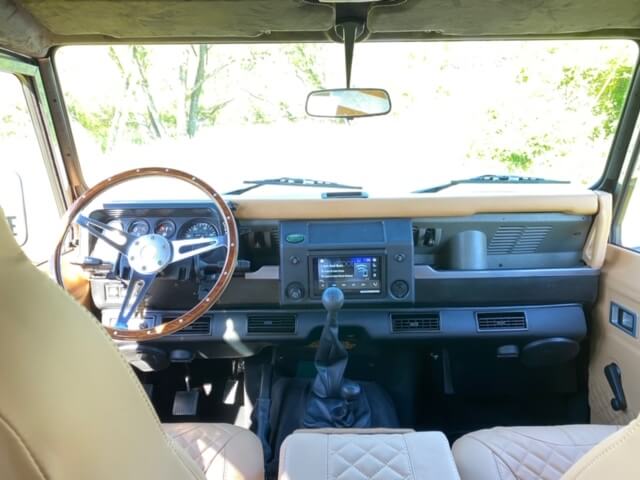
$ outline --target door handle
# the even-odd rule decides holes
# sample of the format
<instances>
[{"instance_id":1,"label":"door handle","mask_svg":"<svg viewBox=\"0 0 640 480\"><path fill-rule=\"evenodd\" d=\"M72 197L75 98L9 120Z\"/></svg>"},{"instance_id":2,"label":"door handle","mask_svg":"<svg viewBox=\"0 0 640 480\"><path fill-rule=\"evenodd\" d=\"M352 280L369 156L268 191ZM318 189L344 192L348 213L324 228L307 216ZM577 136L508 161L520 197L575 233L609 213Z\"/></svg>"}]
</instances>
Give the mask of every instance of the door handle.
<instances>
[{"instance_id":1,"label":"door handle","mask_svg":"<svg viewBox=\"0 0 640 480\"><path fill-rule=\"evenodd\" d=\"M622 384L621 373L619 366L615 363L611 363L604 368L605 375L614 396L611 400L611 406L614 411L626 411L627 407L627 403Z\"/></svg>"}]
</instances>

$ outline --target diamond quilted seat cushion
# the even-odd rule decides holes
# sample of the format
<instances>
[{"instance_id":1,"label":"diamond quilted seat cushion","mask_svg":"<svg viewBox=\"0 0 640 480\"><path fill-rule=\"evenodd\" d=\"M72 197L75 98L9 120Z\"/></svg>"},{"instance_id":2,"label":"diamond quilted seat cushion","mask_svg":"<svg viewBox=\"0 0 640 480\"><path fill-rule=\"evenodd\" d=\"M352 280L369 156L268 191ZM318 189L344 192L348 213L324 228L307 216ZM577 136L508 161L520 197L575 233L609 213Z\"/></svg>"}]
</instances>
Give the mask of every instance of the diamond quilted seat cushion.
<instances>
[{"instance_id":1,"label":"diamond quilted seat cushion","mask_svg":"<svg viewBox=\"0 0 640 480\"><path fill-rule=\"evenodd\" d=\"M288 437L283 444L280 454L280 480L419 480L424 479L455 480L459 479L447 440L441 432L414 432L410 430L353 430L328 429L326 430L301 430Z\"/></svg>"},{"instance_id":2,"label":"diamond quilted seat cushion","mask_svg":"<svg viewBox=\"0 0 640 480\"><path fill-rule=\"evenodd\" d=\"M607 437L617 431L621 427L598 425L569 425L548 427L500 427L473 432L462 437L454 443L453 453L462 480L557 480L591 449Z\"/></svg>"}]
</instances>

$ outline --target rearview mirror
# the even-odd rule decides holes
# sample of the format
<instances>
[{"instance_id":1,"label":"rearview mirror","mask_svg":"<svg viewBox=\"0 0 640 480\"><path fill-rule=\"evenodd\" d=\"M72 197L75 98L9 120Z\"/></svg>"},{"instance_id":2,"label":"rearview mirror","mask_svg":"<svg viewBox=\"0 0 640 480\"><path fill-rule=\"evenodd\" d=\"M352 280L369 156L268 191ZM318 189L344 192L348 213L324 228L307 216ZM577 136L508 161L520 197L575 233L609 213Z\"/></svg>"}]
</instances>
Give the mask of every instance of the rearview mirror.
<instances>
[{"instance_id":1,"label":"rearview mirror","mask_svg":"<svg viewBox=\"0 0 640 480\"><path fill-rule=\"evenodd\" d=\"M391 108L391 103L389 95L387 91L382 89L333 89L313 91L307 96L306 109L307 114L313 117L334 118L354 118L384 115L390 112Z\"/></svg>"}]
</instances>

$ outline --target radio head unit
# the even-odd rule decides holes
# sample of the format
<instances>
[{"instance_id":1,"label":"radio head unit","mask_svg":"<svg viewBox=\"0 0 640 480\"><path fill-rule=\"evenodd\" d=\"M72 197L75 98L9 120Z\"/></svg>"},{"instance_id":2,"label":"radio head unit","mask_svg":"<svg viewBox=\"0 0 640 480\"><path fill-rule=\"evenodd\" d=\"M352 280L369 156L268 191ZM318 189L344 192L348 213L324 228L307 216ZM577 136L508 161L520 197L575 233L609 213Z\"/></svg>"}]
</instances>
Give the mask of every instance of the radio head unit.
<instances>
[{"instance_id":1,"label":"radio head unit","mask_svg":"<svg viewBox=\"0 0 640 480\"><path fill-rule=\"evenodd\" d=\"M280 221L280 301L282 305L320 305L323 291L332 286L340 288L350 304L414 303L414 282L413 237L411 219L380 219L297 221Z\"/></svg>"},{"instance_id":2,"label":"radio head unit","mask_svg":"<svg viewBox=\"0 0 640 480\"><path fill-rule=\"evenodd\" d=\"M383 293L384 279L384 257L380 255L334 255L330 256L310 256L312 277L311 281L313 297L320 297L325 289L332 286L340 288L346 296L362 295L371 296L378 296Z\"/></svg>"}]
</instances>

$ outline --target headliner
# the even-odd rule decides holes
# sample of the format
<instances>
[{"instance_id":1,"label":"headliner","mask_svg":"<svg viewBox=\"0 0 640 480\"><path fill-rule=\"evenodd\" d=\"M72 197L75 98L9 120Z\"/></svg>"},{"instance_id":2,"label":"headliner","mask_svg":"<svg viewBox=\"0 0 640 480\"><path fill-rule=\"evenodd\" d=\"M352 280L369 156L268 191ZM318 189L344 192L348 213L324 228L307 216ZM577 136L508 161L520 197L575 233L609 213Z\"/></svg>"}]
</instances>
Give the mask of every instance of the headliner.
<instances>
[{"instance_id":1,"label":"headliner","mask_svg":"<svg viewBox=\"0 0 640 480\"><path fill-rule=\"evenodd\" d=\"M45 56L51 47L69 44L131 42L197 42L242 41L262 42L277 41L325 41L335 37L333 31L337 11L332 5L300 0L5 0L0 0L0 45L16 52L38 57ZM627 37L640 38L640 0L384 0L369 8L367 17L368 39L438 39L582 36Z\"/></svg>"}]
</instances>

